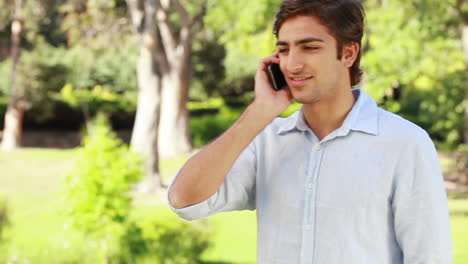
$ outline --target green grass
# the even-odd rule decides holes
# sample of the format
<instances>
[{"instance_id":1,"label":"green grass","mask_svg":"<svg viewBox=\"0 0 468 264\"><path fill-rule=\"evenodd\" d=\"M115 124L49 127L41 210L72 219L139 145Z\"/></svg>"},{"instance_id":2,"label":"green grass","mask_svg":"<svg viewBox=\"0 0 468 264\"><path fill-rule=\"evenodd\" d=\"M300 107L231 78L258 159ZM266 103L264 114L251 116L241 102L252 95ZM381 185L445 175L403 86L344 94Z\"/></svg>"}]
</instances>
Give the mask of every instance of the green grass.
<instances>
[{"instance_id":1,"label":"green grass","mask_svg":"<svg viewBox=\"0 0 468 264\"><path fill-rule=\"evenodd\" d=\"M8 246L5 250L9 256L22 260L29 259L36 260L31 264L44 263L61 263L61 256L56 252L64 252L70 256L76 255L76 248L71 241L66 241L64 234L64 226L65 218L60 211L59 193L62 179L73 166L76 152L72 150L40 149L23 149L17 152L9 153L0 152L0 196L7 196L11 215L11 227L8 233ZM255 213L247 211L239 212L222 213L208 218L214 231L212 238L213 247L204 253L203 260L209 264L222 263L255 263L256 249L256 236ZM455 264L463 264L468 262L468 195L451 195L449 201L454 249ZM175 159L163 160L161 164L161 170L163 179L168 182L180 166L189 156L185 155ZM170 210L165 206L150 204L139 204L135 210L135 214L144 213L149 210Z\"/></svg>"},{"instance_id":2,"label":"green grass","mask_svg":"<svg viewBox=\"0 0 468 264\"><path fill-rule=\"evenodd\" d=\"M449 206L451 218L452 237L453 241L454 249L454 264L464 264L468 262L468 193L463 195L449 195Z\"/></svg>"}]
</instances>

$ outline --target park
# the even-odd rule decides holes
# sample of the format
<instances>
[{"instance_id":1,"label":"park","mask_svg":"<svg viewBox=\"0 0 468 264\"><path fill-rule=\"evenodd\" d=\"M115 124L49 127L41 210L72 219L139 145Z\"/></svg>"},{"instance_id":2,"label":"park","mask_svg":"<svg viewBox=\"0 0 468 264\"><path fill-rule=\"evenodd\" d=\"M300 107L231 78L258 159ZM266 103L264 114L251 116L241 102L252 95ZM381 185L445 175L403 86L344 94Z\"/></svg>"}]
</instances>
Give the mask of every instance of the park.
<instances>
[{"instance_id":1,"label":"park","mask_svg":"<svg viewBox=\"0 0 468 264\"><path fill-rule=\"evenodd\" d=\"M171 211L167 203L167 189L178 170L189 158L218 137L234 123L254 98L255 74L260 59L270 55L276 49L273 22L281 0L250 1L196 0L4 0L0 5L0 263L11 264L74 263L112 264L181 263L227 264L256 263L257 233L256 211L226 212L195 221L184 221ZM438 1L400 0L361 0L366 12L361 64L364 73L363 80L353 88L364 89L381 108L404 117L425 130L436 146L447 192L455 264L468 264L468 2L461 0ZM279 117L288 117L302 106L294 101Z\"/></svg>"}]
</instances>

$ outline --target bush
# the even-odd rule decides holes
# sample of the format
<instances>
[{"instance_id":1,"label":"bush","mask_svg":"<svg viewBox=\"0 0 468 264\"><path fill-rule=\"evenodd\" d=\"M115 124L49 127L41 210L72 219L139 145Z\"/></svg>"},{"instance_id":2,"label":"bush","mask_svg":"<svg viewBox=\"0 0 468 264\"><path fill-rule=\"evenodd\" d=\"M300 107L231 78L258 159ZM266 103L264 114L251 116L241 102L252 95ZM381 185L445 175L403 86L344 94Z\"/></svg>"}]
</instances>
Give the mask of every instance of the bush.
<instances>
[{"instance_id":1,"label":"bush","mask_svg":"<svg viewBox=\"0 0 468 264\"><path fill-rule=\"evenodd\" d=\"M4 259L6 256L4 252L6 251L3 248L5 240L5 231L9 223L8 212L7 203L5 198L0 197L0 262L3 263L6 261Z\"/></svg>"},{"instance_id":2,"label":"bush","mask_svg":"<svg viewBox=\"0 0 468 264\"><path fill-rule=\"evenodd\" d=\"M455 165L453 169L452 167L452 173L456 174L455 175L462 184L468 184L468 146L467 144L463 144L459 146L459 147L453 154L454 159L455 161Z\"/></svg>"},{"instance_id":3,"label":"bush","mask_svg":"<svg viewBox=\"0 0 468 264\"><path fill-rule=\"evenodd\" d=\"M201 147L207 144L217 137L230 127L239 117L243 110L242 108L230 108L226 106L222 106L216 115L207 115L199 117L194 117L190 119L191 130L192 136L192 141L195 147Z\"/></svg>"},{"instance_id":4,"label":"bush","mask_svg":"<svg viewBox=\"0 0 468 264\"><path fill-rule=\"evenodd\" d=\"M6 199L0 197L0 245L4 240L4 236L5 230L9 222L8 215L8 213Z\"/></svg>"},{"instance_id":5,"label":"bush","mask_svg":"<svg viewBox=\"0 0 468 264\"><path fill-rule=\"evenodd\" d=\"M78 150L78 157L75 170L66 177L66 186L64 194L65 202L64 208L69 220L69 224L79 232L89 237L90 241L96 241L99 246L95 263L108 263L108 259L120 250L118 242L125 233L131 202L130 190L132 185L141 178L142 174L141 160L137 154L130 152L129 148L112 132L105 117L101 114L96 118L89 136L85 139L83 147Z\"/></svg>"},{"instance_id":6,"label":"bush","mask_svg":"<svg viewBox=\"0 0 468 264\"><path fill-rule=\"evenodd\" d=\"M122 241L122 248L127 249L126 256L126 263L151 263L178 264L199 263L201 254L210 246L209 238L210 232L206 221L200 221L189 223L178 219L175 215L170 212L165 212L160 211L146 216L141 219L135 219L130 222L128 230Z\"/></svg>"}]
</instances>

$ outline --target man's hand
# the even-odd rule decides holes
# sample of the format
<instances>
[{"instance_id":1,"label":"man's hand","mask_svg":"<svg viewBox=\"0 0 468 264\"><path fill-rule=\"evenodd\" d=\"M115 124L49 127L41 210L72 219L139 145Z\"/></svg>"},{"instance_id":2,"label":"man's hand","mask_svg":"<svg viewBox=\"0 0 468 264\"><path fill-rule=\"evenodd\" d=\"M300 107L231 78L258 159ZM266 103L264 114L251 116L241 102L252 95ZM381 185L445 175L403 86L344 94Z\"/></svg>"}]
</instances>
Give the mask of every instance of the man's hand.
<instances>
[{"instance_id":1,"label":"man's hand","mask_svg":"<svg viewBox=\"0 0 468 264\"><path fill-rule=\"evenodd\" d=\"M287 109L292 100L292 97L288 87L286 87L278 91L275 91L272 86L268 77L268 72L267 68L269 64L274 63L280 64L280 60L277 52L272 54L272 55L261 60L258 67L255 78L255 97L254 104L259 105L261 109L266 111L270 113L276 117Z\"/></svg>"}]
</instances>

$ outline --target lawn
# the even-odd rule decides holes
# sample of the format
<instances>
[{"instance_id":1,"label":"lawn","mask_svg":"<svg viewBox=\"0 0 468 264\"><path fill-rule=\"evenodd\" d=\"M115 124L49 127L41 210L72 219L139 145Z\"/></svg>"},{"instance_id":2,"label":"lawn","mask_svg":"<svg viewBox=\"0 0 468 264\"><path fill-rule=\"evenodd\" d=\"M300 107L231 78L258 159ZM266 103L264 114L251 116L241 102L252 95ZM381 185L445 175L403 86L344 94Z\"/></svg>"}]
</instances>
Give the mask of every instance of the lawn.
<instances>
[{"instance_id":1,"label":"lawn","mask_svg":"<svg viewBox=\"0 0 468 264\"><path fill-rule=\"evenodd\" d=\"M74 255L72 242L66 241L63 234L64 219L60 212L59 192L63 176L73 167L76 150L37 149L24 149L13 153L6 153L0 152L0 196L7 196L11 215L11 227L8 233L8 245L4 252L17 263L61 263L54 253L64 249L70 249L69 255ZM211 239L214 246L204 253L203 260L207 263L255 263L256 239L255 212L233 212L219 214L209 218L212 227L215 231ZM451 218L455 260L455 264L468 263L468 195L451 195L449 203L451 214ZM168 181L188 156L183 156L176 159L162 161L161 168L163 179ZM166 206L140 198L137 203L137 208L146 210L152 207L156 210L168 210ZM27 262L28 259L35 262Z\"/></svg>"}]
</instances>

